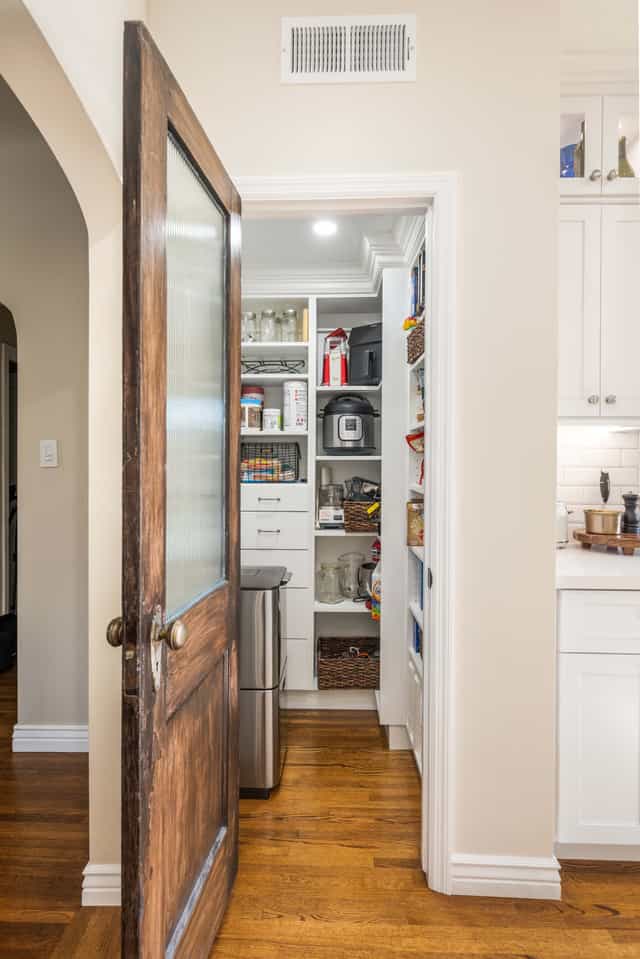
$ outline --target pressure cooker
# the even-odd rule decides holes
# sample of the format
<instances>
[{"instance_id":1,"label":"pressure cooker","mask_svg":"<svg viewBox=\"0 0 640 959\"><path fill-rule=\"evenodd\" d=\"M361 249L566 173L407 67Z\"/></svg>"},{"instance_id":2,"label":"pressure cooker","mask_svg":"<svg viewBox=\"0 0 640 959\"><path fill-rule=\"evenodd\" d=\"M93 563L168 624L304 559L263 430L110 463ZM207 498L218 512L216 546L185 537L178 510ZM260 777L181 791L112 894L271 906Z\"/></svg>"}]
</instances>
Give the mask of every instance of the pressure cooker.
<instances>
[{"instance_id":1,"label":"pressure cooker","mask_svg":"<svg viewBox=\"0 0 640 959\"><path fill-rule=\"evenodd\" d=\"M363 455L376 453L374 420L379 414L375 412L371 404L365 397L355 394L344 394L335 397L328 402L323 413L323 447L328 454L337 455L346 455L353 452Z\"/></svg>"}]
</instances>

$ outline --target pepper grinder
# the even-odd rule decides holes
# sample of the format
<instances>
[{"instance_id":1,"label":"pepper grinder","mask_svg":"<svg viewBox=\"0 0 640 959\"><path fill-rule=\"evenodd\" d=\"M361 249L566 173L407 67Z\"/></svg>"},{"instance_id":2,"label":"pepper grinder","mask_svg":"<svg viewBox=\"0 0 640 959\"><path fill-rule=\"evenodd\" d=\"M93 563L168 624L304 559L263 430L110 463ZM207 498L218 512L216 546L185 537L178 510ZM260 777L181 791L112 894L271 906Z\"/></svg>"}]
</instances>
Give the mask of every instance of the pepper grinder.
<instances>
[{"instance_id":1,"label":"pepper grinder","mask_svg":"<svg viewBox=\"0 0 640 959\"><path fill-rule=\"evenodd\" d=\"M622 496L625 506L625 510L622 521L622 529L623 533L640 535L640 495L635 493L627 493Z\"/></svg>"},{"instance_id":2,"label":"pepper grinder","mask_svg":"<svg viewBox=\"0 0 640 959\"><path fill-rule=\"evenodd\" d=\"M610 480L610 473L601 470L600 479L600 490L603 503L605 504L609 501L611 487Z\"/></svg>"}]
</instances>

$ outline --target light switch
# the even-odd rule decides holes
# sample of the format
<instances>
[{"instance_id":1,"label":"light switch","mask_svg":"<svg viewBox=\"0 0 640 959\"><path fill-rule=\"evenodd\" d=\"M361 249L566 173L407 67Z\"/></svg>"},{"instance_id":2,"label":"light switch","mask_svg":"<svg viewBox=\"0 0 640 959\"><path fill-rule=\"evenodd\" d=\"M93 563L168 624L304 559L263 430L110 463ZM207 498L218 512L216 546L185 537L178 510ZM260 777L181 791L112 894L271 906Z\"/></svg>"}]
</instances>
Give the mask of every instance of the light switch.
<instances>
[{"instance_id":1,"label":"light switch","mask_svg":"<svg viewBox=\"0 0 640 959\"><path fill-rule=\"evenodd\" d=\"M58 441L53 439L40 440L40 468L53 468L58 467L59 463L58 454Z\"/></svg>"}]
</instances>

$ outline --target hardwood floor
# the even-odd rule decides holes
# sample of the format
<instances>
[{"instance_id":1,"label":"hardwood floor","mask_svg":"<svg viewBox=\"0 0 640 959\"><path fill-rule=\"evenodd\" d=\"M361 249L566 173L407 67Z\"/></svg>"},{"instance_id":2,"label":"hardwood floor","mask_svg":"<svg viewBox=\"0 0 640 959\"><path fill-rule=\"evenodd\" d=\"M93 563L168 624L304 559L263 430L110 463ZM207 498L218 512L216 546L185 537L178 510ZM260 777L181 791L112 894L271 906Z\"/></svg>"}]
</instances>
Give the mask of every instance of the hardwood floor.
<instances>
[{"instance_id":1,"label":"hardwood floor","mask_svg":"<svg viewBox=\"0 0 640 959\"><path fill-rule=\"evenodd\" d=\"M49 957L79 910L81 873L88 859L88 757L83 754L14 754L11 750L11 736L16 717L16 667L0 676L0 958L8 959Z\"/></svg>"},{"instance_id":2,"label":"hardwood floor","mask_svg":"<svg viewBox=\"0 0 640 959\"><path fill-rule=\"evenodd\" d=\"M443 897L427 890L418 862L419 818L419 780L409 754L386 751L373 714L295 713L288 713L291 744L282 788L268 801L241 801L240 869L231 905L210 959L462 959L640 959L640 865L564 864L562 903ZM119 911L114 909L78 909L74 921L64 928L77 904L80 872L87 856L84 850L63 860L60 845L68 852L66 821L56 809L55 827L38 836L40 822L34 808L36 796L18 789L13 807L2 798L3 848L11 834L9 813L21 824L25 819L36 832L25 872L30 878L13 903L9 892L22 874L15 846L11 878L0 875L0 958L53 955L54 959L117 959L119 955ZM40 763L50 757L31 758L32 779L40 779ZM75 810L86 817L85 804Z\"/></svg>"}]
</instances>

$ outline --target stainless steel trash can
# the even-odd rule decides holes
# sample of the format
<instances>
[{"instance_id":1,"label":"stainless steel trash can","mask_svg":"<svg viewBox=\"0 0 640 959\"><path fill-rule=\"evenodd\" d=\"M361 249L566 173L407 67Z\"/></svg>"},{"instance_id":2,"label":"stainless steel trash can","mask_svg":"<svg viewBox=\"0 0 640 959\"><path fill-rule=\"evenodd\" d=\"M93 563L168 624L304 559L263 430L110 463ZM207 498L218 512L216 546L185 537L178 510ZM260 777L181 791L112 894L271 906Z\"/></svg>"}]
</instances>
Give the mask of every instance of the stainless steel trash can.
<instances>
[{"instance_id":1,"label":"stainless steel trash can","mask_svg":"<svg viewBox=\"0 0 640 959\"><path fill-rule=\"evenodd\" d=\"M272 789L279 784L286 751L285 737L280 717L280 696L286 681L286 649L282 633L282 620L280 604L280 587L288 582L290 576L284 567L243 567L241 571L241 593L239 657L240 767L240 795L268 798Z\"/></svg>"}]
</instances>

